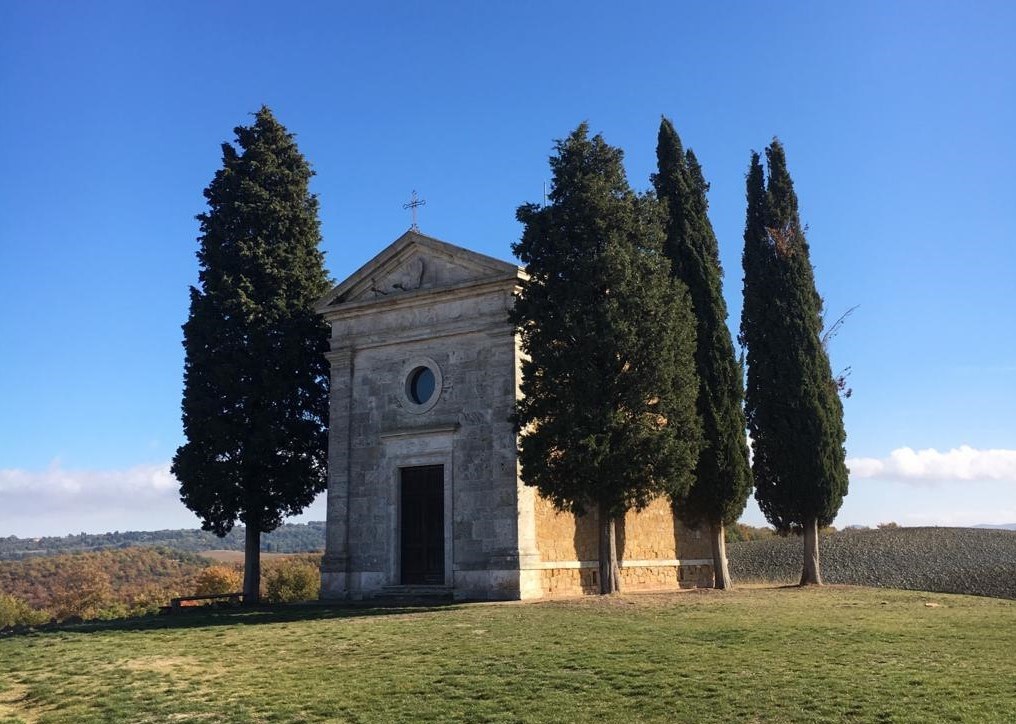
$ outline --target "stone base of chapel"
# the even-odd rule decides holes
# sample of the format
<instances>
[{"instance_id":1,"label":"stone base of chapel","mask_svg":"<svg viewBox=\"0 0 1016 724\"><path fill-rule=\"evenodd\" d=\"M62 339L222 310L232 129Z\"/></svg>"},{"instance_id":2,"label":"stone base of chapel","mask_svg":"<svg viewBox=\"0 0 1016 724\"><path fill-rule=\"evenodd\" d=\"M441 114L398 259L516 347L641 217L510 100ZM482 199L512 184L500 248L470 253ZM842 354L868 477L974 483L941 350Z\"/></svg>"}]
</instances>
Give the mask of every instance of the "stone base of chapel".
<instances>
[{"instance_id":1,"label":"stone base of chapel","mask_svg":"<svg viewBox=\"0 0 1016 724\"><path fill-rule=\"evenodd\" d=\"M438 592L455 600L520 600L593 594L599 594L598 545L598 523L595 513L582 516L556 511L548 501L535 495L534 520L537 553L514 559L500 558L501 567L474 569L455 569ZM658 499L641 512L629 512L616 528L622 592L678 590L682 588L711 587L713 582L713 565L709 538L701 531L684 526L674 515L668 500ZM321 599L344 600L364 600L417 589L394 585L391 571L343 571L344 560L323 560Z\"/></svg>"}]
</instances>

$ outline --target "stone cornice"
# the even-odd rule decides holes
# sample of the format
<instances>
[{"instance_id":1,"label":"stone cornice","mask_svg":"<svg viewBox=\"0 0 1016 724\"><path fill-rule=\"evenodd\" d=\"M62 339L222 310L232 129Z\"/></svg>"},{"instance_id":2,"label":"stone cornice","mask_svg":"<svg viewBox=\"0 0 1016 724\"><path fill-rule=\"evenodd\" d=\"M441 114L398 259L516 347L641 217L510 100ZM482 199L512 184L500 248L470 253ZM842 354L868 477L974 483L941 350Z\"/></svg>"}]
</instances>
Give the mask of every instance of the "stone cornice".
<instances>
[{"instance_id":1,"label":"stone cornice","mask_svg":"<svg viewBox=\"0 0 1016 724\"><path fill-rule=\"evenodd\" d=\"M456 432L461 425L457 422L452 423L438 424L425 426L397 428L386 431L380 433L379 437L383 441L427 436L446 435L450 435Z\"/></svg>"},{"instance_id":2,"label":"stone cornice","mask_svg":"<svg viewBox=\"0 0 1016 724\"><path fill-rule=\"evenodd\" d=\"M423 288L373 299L345 303L339 306L328 308L321 312L326 321L330 322L375 313L382 310L406 309L418 306L429 306L441 301L451 301L483 295L492 291L507 291L514 292L518 285L518 275L499 275L495 277L469 281L440 288Z\"/></svg>"},{"instance_id":3,"label":"stone cornice","mask_svg":"<svg viewBox=\"0 0 1016 724\"><path fill-rule=\"evenodd\" d=\"M353 353L353 349L348 346L344 346L335 348L325 353L325 357L332 366L349 364L352 359Z\"/></svg>"},{"instance_id":4,"label":"stone cornice","mask_svg":"<svg viewBox=\"0 0 1016 724\"><path fill-rule=\"evenodd\" d=\"M387 330L376 335L360 335L343 337L344 344L351 344L357 351L380 348L425 340L434 340L471 334L481 334L495 338L502 336L507 337L513 336L513 330L507 321L492 320L485 325L477 325L474 319L466 322L455 321L432 325L424 329L408 330L398 333Z\"/></svg>"}]
</instances>

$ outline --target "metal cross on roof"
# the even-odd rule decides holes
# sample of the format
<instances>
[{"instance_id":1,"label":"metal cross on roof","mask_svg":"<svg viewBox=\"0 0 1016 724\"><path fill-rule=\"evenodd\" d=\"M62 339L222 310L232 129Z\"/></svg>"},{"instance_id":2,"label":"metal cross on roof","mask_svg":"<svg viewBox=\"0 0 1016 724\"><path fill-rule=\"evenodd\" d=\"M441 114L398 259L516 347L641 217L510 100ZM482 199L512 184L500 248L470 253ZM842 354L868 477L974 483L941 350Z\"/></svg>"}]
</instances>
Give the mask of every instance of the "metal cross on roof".
<instances>
[{"instance_id":1,"label":"metal cross on roof","mask_svg":"<svg viewBox=\"0 0 1016 724\"><path fill-rule=\"evenodd\" d=\"M411 230L415 231L419 231L419 228L417 224L417 208L426 204L426 200L417 198L417 193L414 189L411 196L411 200L403 205L403 209L411 209L412 219Z\"/></svg>"}]
</instances>

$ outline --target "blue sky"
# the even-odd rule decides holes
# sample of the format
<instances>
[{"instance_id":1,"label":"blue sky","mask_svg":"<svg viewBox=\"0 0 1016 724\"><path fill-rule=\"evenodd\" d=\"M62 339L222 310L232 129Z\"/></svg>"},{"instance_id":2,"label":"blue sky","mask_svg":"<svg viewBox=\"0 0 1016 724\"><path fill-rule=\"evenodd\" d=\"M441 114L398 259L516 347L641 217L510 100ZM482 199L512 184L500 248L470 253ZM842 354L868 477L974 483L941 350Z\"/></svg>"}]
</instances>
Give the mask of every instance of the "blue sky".
<instances>
[{"instance_id":1,"label":"blue sky","mask_svg":"<svg viewBox=\"0 0 1016 724\"><path fill-rule=\"evenodd\" d=\"M433 236L505 259L520 232L513 210L521 203L541 200L552 143L584 120L625 152L630 182L644 189L655 164L655 140L660 113L672 118L685 144L695 150L711 183L711 216L720 241L732 328L739 320L745 173L751 149L761 150L775 134L784 142L809 235L819 288L831 317L859 304L831 349L835 369L851 366L854 395L845 405L852 483L837 524L959 524L1016 522L1016 283L1016 52L1016 5L1000 2L712 3L513 2L509 3L48 3L0 2L0 472L0 536L191 526L198 520L178 502L167 464L182 439L179 410L188 285L196 283L196 214L203 210L202 191L220 164L220 144L263 103L292 131L315 169L328 271L341 280L408 228L402 205L414 188L426 199L419 226ZM752 504L744 519L764 520Z\"/></svg>"}]
</instances>

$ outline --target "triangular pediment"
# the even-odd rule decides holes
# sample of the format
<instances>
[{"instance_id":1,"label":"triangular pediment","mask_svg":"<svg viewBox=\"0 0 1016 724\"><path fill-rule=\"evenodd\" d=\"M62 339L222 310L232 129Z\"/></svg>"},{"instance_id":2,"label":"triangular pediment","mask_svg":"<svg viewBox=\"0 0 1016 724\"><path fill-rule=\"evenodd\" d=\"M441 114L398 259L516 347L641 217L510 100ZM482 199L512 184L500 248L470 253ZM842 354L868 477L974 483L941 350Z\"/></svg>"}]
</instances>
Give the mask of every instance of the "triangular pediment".
<instances>
[{"instance_id":1,"label":"triangular pediment","mask_svg":"<svg viewBox=\"0 0 1016 724\"><path fill-rule=\"evenodd\" d=\"M474 282L515 277L520 273L518 266L441 241L410 229L403 235L324 296L317 305L320 312L342 305L378 301L403 295L460 286Z\"/></svg>"}]
</instances>

